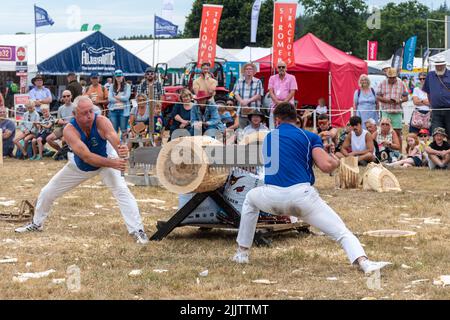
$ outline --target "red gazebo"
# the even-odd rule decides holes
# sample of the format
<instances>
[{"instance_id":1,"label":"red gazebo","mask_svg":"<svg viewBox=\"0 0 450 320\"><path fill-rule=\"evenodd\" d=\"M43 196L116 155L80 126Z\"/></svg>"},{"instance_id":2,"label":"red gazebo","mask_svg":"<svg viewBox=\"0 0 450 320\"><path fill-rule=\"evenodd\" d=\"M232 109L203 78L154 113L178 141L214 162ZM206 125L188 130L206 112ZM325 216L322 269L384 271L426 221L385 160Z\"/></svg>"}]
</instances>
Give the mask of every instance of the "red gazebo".
<instances>
[{"instance_id":1,"label":"red gazebo","mask_svg":"<svg viewBox=\"0 0 450 320\"><path fill-rule=\"evenodd\" d=\"M295 66L288 67L288 73L295 75L299 89L295 98L298 102L298 106L309 105L317 105L319 98L325 98L331 111L332 122L334 126L344 127L350 117L350 110L353 106L353 99L355 90L358 89L358 82L360 75L367 74L368 70L367 63L363 60L345 53L337 49L309 33L294 43L295 61ZM268 79L272 73L271 66L272 55L256 60L260 65L259 77L264 76L266 89L268 85Z\"/></svg>"}]
</instances>

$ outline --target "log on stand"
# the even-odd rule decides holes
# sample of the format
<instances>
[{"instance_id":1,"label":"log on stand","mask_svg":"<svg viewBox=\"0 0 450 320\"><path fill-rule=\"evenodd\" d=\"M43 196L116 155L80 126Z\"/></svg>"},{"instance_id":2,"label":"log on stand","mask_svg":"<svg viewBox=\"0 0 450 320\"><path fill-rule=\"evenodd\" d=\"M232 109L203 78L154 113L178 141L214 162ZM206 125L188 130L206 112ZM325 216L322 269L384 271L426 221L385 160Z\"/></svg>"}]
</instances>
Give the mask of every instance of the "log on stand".
<instances>
[{"instance_id":1,"label":"log on stand","mask_svg":"<svg viewBox=\"0 0 450 320\"><path fill-rule=\"evenodd\" d=\"M369 164L366 172L363 178L363 190L373 190L379 192L388 192L392 191L399 192L401 191L400 185L396 177L390 171L385 168L380 164Z\"/></svg>"},{"instance_id":2,"label":"log on stand","mask_svg":"<svg viewBox=\"0 0 450 320\"><path fill-rule=\"evenodd\" d=\"M358 165L358 157L351 157L342 158L340 161L340 165L338 173L336 176L336 187L343 189L355 189L359 188L360 182L360 175L359 177L360 171Z\"/></svg>"}]
</instances>

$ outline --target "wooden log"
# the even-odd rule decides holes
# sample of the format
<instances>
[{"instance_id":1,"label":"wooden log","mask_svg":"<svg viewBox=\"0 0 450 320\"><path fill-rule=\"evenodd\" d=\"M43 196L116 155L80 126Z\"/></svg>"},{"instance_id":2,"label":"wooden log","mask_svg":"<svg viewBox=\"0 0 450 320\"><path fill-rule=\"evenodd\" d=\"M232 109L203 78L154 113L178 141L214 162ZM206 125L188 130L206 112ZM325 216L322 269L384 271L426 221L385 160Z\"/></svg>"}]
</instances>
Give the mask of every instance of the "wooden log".
<instances>
[{"instance_id":1,"label":"wooden log","mask_svg":"<svg viewBox=\"0 0 450 320\"><path fill-rule=\"evenodd\" d=\"M222 143L210 137L198 136L193 137L183 137L172 141L165 145L159 154L156 167L157 176L161 184L169 191L177 194L200 193L208 192L216 190L224 185L229 174L229 171L213 170L207 163L207 155L203 147L210 145L222 145Z\"/></svg>"},{"instance_id":2,"label":"wooden log","mask_svg":"<svg viewBox=\"0 0 450 320\"><path fill-rule=\"evenodd\" d=\"M363 180L363 190L373 190L378 192L401 191L400 185L396 177L390 171L385 168L380 164L377 164L372 163L368 165L368 168L364 175Z\"/></svg>"},{"instance_id":3,"label":"wooden log","mask_svg":"<svg viewBox=\"0 0 450 320\"><path fill-rule=\"evenodd\" d=\"M239 144L242 145L248 145L256 143L261 144L263 143L265 138L269 132L270 131L260 131L244 136L242 140Z\"/></svg>"},{"instance_id":4,"label":"wooden log","mask_svg":"<svg viewBox=\"0 0 450 320\"><path fill-rule=\"evenodd\" d=\"M345 189L355 189L359 187L360 183L359 175L360 171L358 165L358 157L346 157L341 159L340 164L339 171L337 177L338 181L336 184L338 188Z\"/></svg>"}]
</instances>

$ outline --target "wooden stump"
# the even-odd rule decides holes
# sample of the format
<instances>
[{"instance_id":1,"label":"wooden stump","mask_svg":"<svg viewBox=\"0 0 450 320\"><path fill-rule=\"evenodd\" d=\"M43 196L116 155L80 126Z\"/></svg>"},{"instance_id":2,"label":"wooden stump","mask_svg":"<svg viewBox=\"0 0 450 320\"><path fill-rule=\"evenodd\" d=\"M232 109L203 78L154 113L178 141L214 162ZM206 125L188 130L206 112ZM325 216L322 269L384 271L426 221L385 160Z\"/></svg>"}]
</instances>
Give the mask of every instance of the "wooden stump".
<instances>
[{"instance_id":1,"label":"wooden stump","mask_svg":"<svg viewBox=\"0 0 450 320\"><path fill-rule=\"evenodd\" d=\"M340 160L340 165L336 179L337 179L336 184L337 187L343 189L357 189L360 184L360 180L359 175L360 171L358 165L358 157L345 157Z\"/></svg>"},{"instance_id":2,"label":"wooden stump","mask_svg":"<svg viewBox=\"0 0 450 320\"><path fill-rule=\"evenodd\" d=\"M210 168L207 162L208 157L203 147L210 145L222 145L222 143L210 137L198 136L193 137L183 137L172 141L163 147L158 157L156 168L158 178L161 184L169 191L177 194L200 193L208 192L216 190L224 185L229 174L229 171L214 170Z\"/></svg>"},{"instance_id":3,"label":"wooden stump","mask_svg":"<svg viewBox=\"0 0 450 320\"><path fill-rule=\"evenodd\" d=\"M401 191L400 185L396 177L388 170L381 165L377 164L371 163L368 168L363 178L363 190L373 190L378 192Z\"/></svg>"}]
</instances>

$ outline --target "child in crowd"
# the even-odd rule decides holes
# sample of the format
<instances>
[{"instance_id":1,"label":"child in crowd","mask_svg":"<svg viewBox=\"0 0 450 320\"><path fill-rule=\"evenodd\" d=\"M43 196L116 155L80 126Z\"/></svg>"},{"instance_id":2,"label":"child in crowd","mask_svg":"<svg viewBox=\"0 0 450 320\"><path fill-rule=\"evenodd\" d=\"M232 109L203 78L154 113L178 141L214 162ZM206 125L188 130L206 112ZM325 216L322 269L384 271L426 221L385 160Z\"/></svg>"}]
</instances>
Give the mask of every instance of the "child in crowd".
<instances>
[{"instance_id":1,"label":"child in crowd","mask_svg":"<svg viewBox=\"0 0 450 320\"><path fill-rule=\"evenodd\" d=\"M428 129L421 129L419 132L418 136L420 144L419 147L420 150L422 155L422 162L423 166L428 166L428 155L426 152L426 148L431 144L430 137L430 133Z\"/></svg>"},{"instance_id":2,"label":"child in crowd","mask_svg":"<svg viewBox=\"0 0 450 320\"><path fill-rule=\"evenodd\" d=\"M338 139L338 143L336 147L335 148L335 152L340 152L343 144L344 143L347 136L352 130L352 126L351 128L349 121L346 125L346 126L341 132Z\"/></svg>"},{"instance_id":3,"label":"child in crowd","mask_svg":"<svg viewBox=\"0 0 450 320\"><path fill-rule=\"evenodd\" d=\"M388 166L394 167L401 166L405 168L408 167L422 167L422 154L420 150L420 142L418 137L415 133L410 133L407 137L407 148L406 146L407 157L406 159L386 164Z\"/></svg>"},{"instance_id":4,"label":"child in crowd","mask_svg":"<svg viewBox=\"0 0 450 320\"><path fill-rule=\"evenodd\" d=\"M155 146L161 146L162 142L162 137L164 129L164 125L162 113L161 105L159 102L155 107L154 118L154 122L155 126L154 131L153 137L154 135L154 140Z\"/></svg>"},{"instance_id":5,"label":"child in crowd","mask_svg":"<svg viewBox=\"0 0 450 320\"><path fill-rule=\"evenodd\" d=\"M47 138L53 131L52 129L54 125L55 119L51 114L48 106L42 106L41 111L43 115L40 121L35 123L35 125L39 131L38 132L37 137L32 140L33 157L29 160L35 160L40 161L43 157L43 149L46 143Z\"/></svg>"},{"instance_id":6,"label":"child in crowd","mask_svg":"<svg viewBox=\"0 0 450 320\"><path fill-rule=\"evenodd\" d=\"M326 102L324 98L320 98L318 101L319 105L317 106L316 111L317 116L324 114L328 114L328 108L325 104Z\"/></svg>"}]
</instances>

